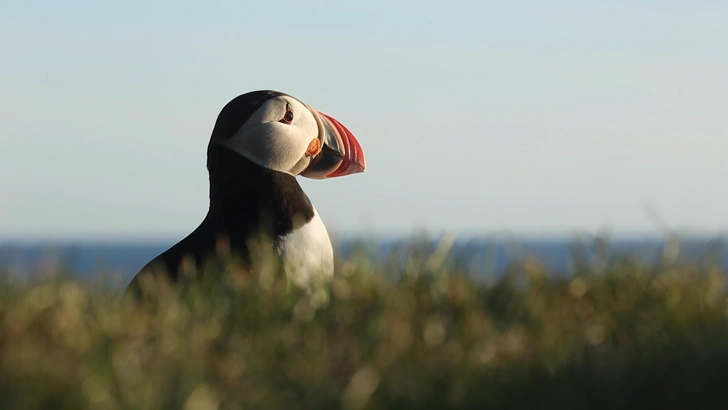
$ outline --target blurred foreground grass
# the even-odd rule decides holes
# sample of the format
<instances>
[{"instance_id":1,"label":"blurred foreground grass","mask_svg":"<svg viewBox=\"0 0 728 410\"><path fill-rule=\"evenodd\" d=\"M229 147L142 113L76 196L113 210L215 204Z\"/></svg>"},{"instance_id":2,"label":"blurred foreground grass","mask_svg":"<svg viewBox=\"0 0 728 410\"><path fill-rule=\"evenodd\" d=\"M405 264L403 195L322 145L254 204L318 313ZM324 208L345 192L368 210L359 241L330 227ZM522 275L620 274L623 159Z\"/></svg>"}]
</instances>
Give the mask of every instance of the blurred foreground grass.
<instances>
[{"instance_id":1,"label":"blurred foreground grass","mask_svg":"<svg viewBox=\"0 0 728 410\"><path fill-rule=\"evenodd\" d=\"M220 263L216 279L179 288L164 288L159 297L135 306L120 298L120 291L96 282L82 282L56 276L26 281L5 275L0 290L0 409L357 409L462 408L557 409L644 408L695 409L728 407L728 303L723 270L704 265L649 265L626 257L596 271L584 269L574 276L547 275L536 261L518 264L502 279L478 283L452 269L415 260L384 275L363 259L353 259L340 265L332 286L310 293L302 292L268 270L256 276L236 274L235 263Z\"/></svg>"}]
</instances>

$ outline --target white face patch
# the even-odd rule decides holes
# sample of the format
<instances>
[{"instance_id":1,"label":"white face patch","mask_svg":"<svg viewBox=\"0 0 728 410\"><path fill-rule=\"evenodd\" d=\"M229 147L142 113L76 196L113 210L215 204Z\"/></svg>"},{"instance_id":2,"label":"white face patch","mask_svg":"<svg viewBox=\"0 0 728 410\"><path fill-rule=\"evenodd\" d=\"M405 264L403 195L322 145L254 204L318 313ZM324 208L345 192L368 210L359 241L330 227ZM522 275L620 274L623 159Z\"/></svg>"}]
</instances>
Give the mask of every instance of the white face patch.
<instances>
[{"instance_id":1,"label":"white face patch","mask_svg":"<svg viewBox=\"0 0 728 410\"><path fill-rule=\"evenodd\" d=\"M318 126L314 116L307 106L296 99L286 96L272 98L261 105L232 137L219 143L224 145L257 164L264 167L296 176L308 166L310 159L306 156L306 152L313 139L318 138Z\"/></svg>"}]
</instances>

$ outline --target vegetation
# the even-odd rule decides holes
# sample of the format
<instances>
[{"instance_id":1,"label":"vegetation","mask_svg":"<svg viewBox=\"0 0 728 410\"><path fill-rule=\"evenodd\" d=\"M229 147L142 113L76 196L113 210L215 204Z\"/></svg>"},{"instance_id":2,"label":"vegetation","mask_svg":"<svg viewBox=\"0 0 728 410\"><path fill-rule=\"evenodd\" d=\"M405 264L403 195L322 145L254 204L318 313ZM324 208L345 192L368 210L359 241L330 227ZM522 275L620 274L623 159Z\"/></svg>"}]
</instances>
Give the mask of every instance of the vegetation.
<instances>
[{"instance_id":1,"label":"vegetation","mask_svg":"<svg viewBox=\"0 0 728 410\"><path fill-rule=\"evenodd\" d=\"M154 299L148 295L136 303L119 297L120 290L98 280L84 281L61 275L23 280L6 274L0 287L0 409L412 409L560 409L655 408L688 409L725 408L728 404L728 301L723 270L708 264L647 263L625 256L597 269L586 266L572 276L549 274L535 261L524 260L498 280L475 281L432 255L419 255L382 269L361 255L341 263L330 286L307 291L292 286L273 268L258 270L256 274L240 274L234 258L222 258L206 268L209 281L189 281L178 287L160 285Z\"/></svg>"}]
</instances>

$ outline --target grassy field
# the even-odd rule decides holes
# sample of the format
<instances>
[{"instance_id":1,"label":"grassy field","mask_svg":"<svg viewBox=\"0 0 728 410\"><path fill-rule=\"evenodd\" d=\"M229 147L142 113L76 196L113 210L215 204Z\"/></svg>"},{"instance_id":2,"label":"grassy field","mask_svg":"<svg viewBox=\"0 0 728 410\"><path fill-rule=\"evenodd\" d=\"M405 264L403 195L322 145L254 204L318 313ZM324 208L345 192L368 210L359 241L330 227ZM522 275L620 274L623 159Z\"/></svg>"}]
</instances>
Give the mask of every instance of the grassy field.
<instances>
[{"instance_id":1,"label":"grassy field","mask_svg":"<svg viewBox=\"0 0 728 410\"><path fill-rule=\"evenodd\" d=\"M475 282L432 255L421 254L383 270L363 256L342 262L331 285L308 293L294 288L272 268L253 275L240 275L233 259L210 266L210 281L189 283L177 288L163 287L156 297L135 305L120 297L120 291L100 279L80 282L58 274L26 280L4 275L0 289L0 409L413 409L643 409L652 406L665 409L728 409L728 304L724 271L709 264L644 263L626 256L596 269L586 265L571 276L546 273L537 261L523 261L497 280Z\"/></svg>"}]
</instances>

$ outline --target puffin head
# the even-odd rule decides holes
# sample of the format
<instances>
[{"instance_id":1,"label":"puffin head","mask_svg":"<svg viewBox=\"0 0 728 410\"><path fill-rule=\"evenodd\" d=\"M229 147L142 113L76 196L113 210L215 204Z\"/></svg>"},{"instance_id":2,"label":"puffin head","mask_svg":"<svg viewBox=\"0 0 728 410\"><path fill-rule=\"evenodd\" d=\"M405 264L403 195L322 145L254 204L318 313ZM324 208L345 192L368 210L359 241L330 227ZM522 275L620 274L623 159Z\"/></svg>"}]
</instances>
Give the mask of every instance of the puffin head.
<instances>
[{"instance_id":1,"label":"puffin head","mask_svg":"<svg viewBox=\"0 0 728 410\"><path fill-rule=\"evenodd\" d=\"M351 132L336 119L313 108L291 96L277 91L265 90L251 92L238 96L225 105L218 116L210 142L210 149L220 147L231 151L262 167L294 176L300 175L311 179L323 179L354 174L365 171L365 158L360 144Z\"/></svg>"}]
</instances>

